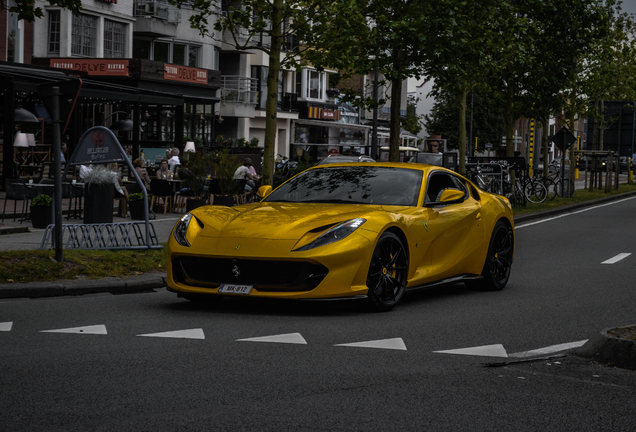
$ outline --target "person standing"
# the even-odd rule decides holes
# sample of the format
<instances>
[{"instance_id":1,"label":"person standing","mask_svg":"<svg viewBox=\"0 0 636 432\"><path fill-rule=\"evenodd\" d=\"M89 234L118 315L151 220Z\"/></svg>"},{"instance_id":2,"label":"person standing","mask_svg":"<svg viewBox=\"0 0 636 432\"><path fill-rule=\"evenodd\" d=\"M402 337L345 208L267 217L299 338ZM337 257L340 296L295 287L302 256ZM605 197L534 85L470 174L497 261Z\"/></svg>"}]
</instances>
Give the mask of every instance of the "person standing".
<instances>
[{"instance_id":1,"label":"person standing","mask_svg":"<svg viewBox=\"0 0 636 432\"><path fill-rule=\"evenodd\" d=\"M174 174L175 172L175 168L177 165L181 165L179 157L179 149L177 148L173 148L171 152L172 156L168 161L169 168L170 172Z\"/></svg>"}]
</instances>

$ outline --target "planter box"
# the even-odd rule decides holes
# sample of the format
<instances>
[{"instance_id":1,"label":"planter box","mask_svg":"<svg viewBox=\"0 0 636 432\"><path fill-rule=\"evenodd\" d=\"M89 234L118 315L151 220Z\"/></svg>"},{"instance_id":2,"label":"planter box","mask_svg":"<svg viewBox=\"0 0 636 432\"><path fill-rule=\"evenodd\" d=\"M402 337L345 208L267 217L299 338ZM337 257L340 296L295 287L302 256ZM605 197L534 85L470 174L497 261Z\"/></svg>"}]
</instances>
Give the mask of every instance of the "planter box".
<instances>
[{"instance_id":1,"label":"planter box","mask_svg":"<svg viewBox=\"0 0 636 432\"><path fill-rule=\"evenodd\" d=\"M213 204L214 205L220 205L227 206L229 207L234 206L234 195L214 195Z\"/></svg>"},{"instance_id":2,"label":"planter box","mask_svg":"<svg viewBox=\"0 0 636 432\"><path fill-rule=\"evenodd\" d=\"M84 218L84 224L112 223L114 210L114 193L115 189L113 184L102 184L88 183L85 185Z\"/></svg>"},{"instance_id":3,"label":"planter box","mask_svg":"<svg viewBox=\"0 0 636 432\"><path fill-rule=\"evenodd\" d=\"M52 223L52 207L36 206L31 206L30 208L31 216L30 216L33 228L45 228Z\"/></svg>"},{"instance_id":4,"label":"planter box","mask_svg":"<svg viewBox=\"0 0 636 432\"><path fill-rule=\"evenodd\" d=\"M145 201L141 200L136 201L129 201L129 209L132 220L145 220L144 202ZM150 209L150 203L148 207Z\"/></svg>"},{"instance_id":5,"label":"planter box","mask_svg":"<svg viewBox=\"0 0 636 432\"><path fill-rule=\"evenodd\" d=\"M192 198L190 198L186 200L186 211L189 212L194 209L205 205L207 201L204 199Z\"/></svg>"}]
</instances>

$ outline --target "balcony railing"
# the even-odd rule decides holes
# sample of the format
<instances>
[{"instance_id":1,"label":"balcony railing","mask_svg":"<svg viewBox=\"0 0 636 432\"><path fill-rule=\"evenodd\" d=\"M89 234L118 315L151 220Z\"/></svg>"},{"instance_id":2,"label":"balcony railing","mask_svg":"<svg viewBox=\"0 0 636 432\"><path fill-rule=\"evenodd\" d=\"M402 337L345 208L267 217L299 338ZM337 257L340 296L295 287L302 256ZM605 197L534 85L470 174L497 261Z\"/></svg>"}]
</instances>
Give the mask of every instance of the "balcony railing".
<instances>
[{"instance_id":1,"label":"balcony railing","mask_svg":"<svg viewBox=\"0 0 636 432\"><path fill-rule=\"evenodd\" d=\"M258 79L246 77L221 75L221 100L227 102L253 104L257 104L258 83Z\"/></svg>"},{"instance_id":2,"label":"balcony railing","mask_svg":"<svg viewBox=\"0 0 636 432\"><path fill-rule=\"evenodd\" d=\"M181 23L181 11L176 7L169 4L167 0L136 0L134 3L134 17L147 17L159 19L171 23Z\"/></svg>"}]
</instances>

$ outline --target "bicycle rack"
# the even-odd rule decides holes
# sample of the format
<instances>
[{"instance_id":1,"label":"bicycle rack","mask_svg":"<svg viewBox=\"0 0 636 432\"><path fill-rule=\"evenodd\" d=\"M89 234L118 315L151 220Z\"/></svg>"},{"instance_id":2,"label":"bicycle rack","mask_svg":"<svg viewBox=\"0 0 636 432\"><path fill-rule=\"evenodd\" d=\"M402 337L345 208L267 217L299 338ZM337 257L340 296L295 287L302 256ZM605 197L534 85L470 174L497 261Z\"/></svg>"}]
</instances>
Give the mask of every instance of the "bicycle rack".
<instances>
[{"instance_id":1,"label":"bicycle rack","mask_svg":"<svg viewBox=\"0 0 636 432\"><path fill-rule=\"evenodd\" d=\"M65 249L115 249L119 250L126 249L159 249L163 247L159 244L153 224L148 224L150 244L146 244L145 228L146 222L127 222L123 223L89 224L62 224L62 234L61 238ZM55 248L54 224L50 224L46 228L40 249Z\"/></svg>"}]
</instances>

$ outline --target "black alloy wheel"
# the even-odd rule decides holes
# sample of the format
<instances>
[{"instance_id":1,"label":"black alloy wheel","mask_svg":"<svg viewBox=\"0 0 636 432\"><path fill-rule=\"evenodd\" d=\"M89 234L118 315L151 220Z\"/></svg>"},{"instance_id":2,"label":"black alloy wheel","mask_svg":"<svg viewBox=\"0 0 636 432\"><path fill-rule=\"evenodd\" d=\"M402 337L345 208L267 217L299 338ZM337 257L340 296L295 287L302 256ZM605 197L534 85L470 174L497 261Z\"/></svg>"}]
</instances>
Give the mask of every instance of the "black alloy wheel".
<instances>
[{"instance_id":1,"label":"black alloy wheel","mask_svg":"<svg viewBox=\"0 0 636 432\"><path fill-rule=\"evenodd\" d=\"M512 263L514 247L512 229L500 219L494 227L491 237L488 252L482 273L482 279L467 283L471 288L475 288L487 291L498 291L503 289L506 285L509 279Z\"/></svg>"},{"instance_id":2,"label":"black alloy wheel","mask_svg":"<svg viewBox=\"0 0 636 432\"><path fill-rule=\"evenodd\" d=\"M372 308L376 311L388 311L394 308L401 299L404 293L407 281L408 263L408 258L406 250L398 236L390 232L385 232L380 237L373 253L367 278L368 295Z\"/></svg>"}]
</instances>

